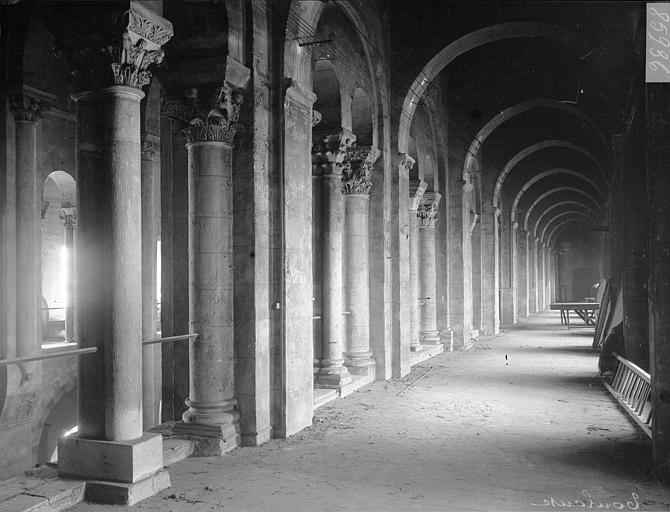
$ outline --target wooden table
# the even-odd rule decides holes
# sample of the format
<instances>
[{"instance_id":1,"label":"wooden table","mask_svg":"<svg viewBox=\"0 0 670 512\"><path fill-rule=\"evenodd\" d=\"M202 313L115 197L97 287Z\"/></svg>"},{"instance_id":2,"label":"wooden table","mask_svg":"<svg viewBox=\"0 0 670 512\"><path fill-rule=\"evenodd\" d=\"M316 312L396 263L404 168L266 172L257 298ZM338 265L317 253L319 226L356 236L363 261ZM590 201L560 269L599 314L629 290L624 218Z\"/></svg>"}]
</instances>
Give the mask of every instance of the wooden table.
<instances>
[{"instance_id":1,"label":"wooden table","mask_svg":"<svg viewBox=\"0 0 670 512\"><path fill-rule=\"evenodd\" d=\"M559 310L561 314L561 325L567 325L568 330L570 327L570 312L573 311L583 320L585 326L591 326L595 327L596 318L595 313L600 309L600 303L594 302L566 302L564 303L553 303L549 306L551 310Z\"/></svg>"}]
</instances>

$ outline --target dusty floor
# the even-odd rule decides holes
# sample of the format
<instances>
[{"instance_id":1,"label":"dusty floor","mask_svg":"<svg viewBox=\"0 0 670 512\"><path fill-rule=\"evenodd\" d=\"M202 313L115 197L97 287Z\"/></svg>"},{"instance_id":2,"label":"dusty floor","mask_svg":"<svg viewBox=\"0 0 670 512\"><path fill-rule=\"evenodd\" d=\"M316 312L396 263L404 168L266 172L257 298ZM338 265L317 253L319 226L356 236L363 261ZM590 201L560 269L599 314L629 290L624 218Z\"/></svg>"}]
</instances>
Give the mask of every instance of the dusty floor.
<instances>
[{"instance_id":1,"label":"dusty floor","mask_svg":"<svg viewBox=\"0 0 670 512\"><path fill-rule=\"evenodd\" d=\"M379 382L347 398L333 402L316 411L314 425L288 440L270 442L262 447L238 449L222 458L188 459L170 468L173 487L133 507L137 510L188 511L224 510L237 511L386 511L535 510L564 508L670 510L670 489L657 485L646 466L650 442L614 404L597 379L597 357L589 350L593 329L567 331L559 325L558 313L544 313L499 336L478 342L471 351L442 354L420 365L405 380ZM72 510L80 511L111 510L107 507L82 504ZM406 386L426 374L412 386Z\"/></svg>"}]
</instances>

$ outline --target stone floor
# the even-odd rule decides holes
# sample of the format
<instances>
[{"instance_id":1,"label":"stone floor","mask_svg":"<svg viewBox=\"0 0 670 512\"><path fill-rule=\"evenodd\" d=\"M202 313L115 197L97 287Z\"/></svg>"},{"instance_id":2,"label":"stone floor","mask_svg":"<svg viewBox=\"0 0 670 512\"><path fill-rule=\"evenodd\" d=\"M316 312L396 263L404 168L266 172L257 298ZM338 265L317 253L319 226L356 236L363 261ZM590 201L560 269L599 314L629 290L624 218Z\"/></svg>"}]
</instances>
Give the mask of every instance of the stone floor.
<instances>
[{"instance_id":1,"label":"stone floor","mask_svg":"<svg viewBox=\"0 0 670 512\"><path fill-rule=\"evenodd\" d=\"M275 440L261 447L238 449L222 458L188 459L170 467L173 487L133 507L137 510L186 511L228 510L235 511L367 511L538 510L556 508L670 510L670 488L657 485L647 467L650 443L616 406L597 380L597 357L589 350L593 330L561 328L558 313L543 313L498 336L479 341L467 352L446 352L416 366L407 378L390 382L377 382L346 398L330 402L316 411L314 425L288 440ZM72 511L106 511L112 508L81 503Z\"/></svg>"}]
</instances>

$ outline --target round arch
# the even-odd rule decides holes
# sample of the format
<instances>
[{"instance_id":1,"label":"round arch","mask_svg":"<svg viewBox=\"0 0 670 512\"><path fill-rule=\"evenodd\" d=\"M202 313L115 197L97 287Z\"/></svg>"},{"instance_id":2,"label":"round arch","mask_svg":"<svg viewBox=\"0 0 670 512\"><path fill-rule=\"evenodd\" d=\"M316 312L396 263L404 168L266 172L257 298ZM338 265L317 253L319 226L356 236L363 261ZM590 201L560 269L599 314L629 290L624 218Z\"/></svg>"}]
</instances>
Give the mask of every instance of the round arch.
<instances>
[{"instance_id":1,"label":"round arch","mask_svg":"<svg viewBox=\"0 0 670 512\"><path fill-rule=\"evenodd\" d=\"M537 37L544 38L568 45L573 47L579 56L585 55L591 50L591 46L585 38L574 32L559 26L545 23L521 22L513 22L494 25L474 31L452 42L435 55L424 67L411 85L405 98L400 116L398 138L398 152L402 154L407 152L407 140L416 107L429 88L433 79L449 64L457 58L467 52L482 45L506 39L526 37Z\"/></svg>"},{"instance_id":2,"label":"round arch","mask_svg":"<svg viewBox=\"0 0 670 512\"><path fill-rule=\"evenodd\" d=\"M597 185L592 180L580 173L570 169L561 168L551 169L538 174L526 183L517 194L510 211L515 212L521 199L525 192L529 190L536 183L550 176L561 174L570 175L582 180L592 186L598 193L603 203L605 202L605 198Z\"/></svg>"},{"instance_id":3,"label":"round arch","mask_svg":"<svg viewBox=\"0 0 670 512\"><path fill-rule=\"evenodd\" d=\"M465 180L481 148L486 140L491 134L494 131L504 123L532 109L553 109L562 111L574 116L590 125L598 135L608 155L609 155L609 145L604 135L594 120L580 109L571 103L557 101L548 99L537 98L528 100L508 108L502 111L491 119L483 126L473 140L466 154L463 172L463 178Z\"/></svg>"},{"instance_id":4,"label":"round arch","mask_svg":"<svg viewBox=\"0 0 670 512\"><path fill-rule=\"evenodd\" d=\"M603 178L607 179L605 172L599 160L590 152L581 146L567 141L557 140L551 139L534 144L522 150L510 159L498 176L495 187L493 197L493 203L494 207L498 207L500 200L500 196L505 179L519 162L537 152L550 148L563 148L572 150L581 154L594 162Z\"/></svg>"},{"instance_id":5,"label":"round arch","mask_svg":"<svg viewBox=\"0 0 670 512\"><path fill-rule=\"evenodd\" d=\"M523 225L526 231L528 227L528 222L532 211L542 200L552 195L562 192L568 192L578 194L590 200L598 209L601 216L605 215L602 207L591 194L579 188L563 186L561 187L555 187L545 192L538 196L528 209L525 215ZM512 210L512 221L516 221L516 212Z\"/></svg>"},{"instance_id":6,"label":"round arch","mask_svg":"<svg viewBox=\"0 0 670 512\"><path fill-rule=\"evenodd\" d=\"M545 236L547 234L547 230L558 220L569 215L583 219L588 223L592 224L593 226L597 226L597 223L589 216L585 213L581 211L575 210L568 210L557 214L547 221L543 228L539 238L538 238L541 242L545 243L547 239Z\"/></svg>"},{"instance_id":7,"label":"round arch","mask_svg":"<svg viewBox=\"0 0 670 512\"><path fill-rule=\"evenodd\" d=\"M597 213L587 205L583 203L576 201L563 201L553 205L540 214L537 219L532 230L533 234L537 237L537 231L543 219L548 215L554 210L563 207L568 206L573 209L569 211L581 211L579 210L574 210L575 207L583 208L585 210L591 213L595 218Z\"/></svg>"},{"instance_id":8,"label":"round arch","mask_svg":"<svg viewBox=\"0 0 670 512\"><path fill-rule=\"evenodd\" d=\"M568 229L566 226L573 224L577 224L581 227L583 227L583 220L579 219L572 218L563 221L553 228L547 237L547 242L549 245L553 244L558 237Z\"/></svg>"}]
</instances>

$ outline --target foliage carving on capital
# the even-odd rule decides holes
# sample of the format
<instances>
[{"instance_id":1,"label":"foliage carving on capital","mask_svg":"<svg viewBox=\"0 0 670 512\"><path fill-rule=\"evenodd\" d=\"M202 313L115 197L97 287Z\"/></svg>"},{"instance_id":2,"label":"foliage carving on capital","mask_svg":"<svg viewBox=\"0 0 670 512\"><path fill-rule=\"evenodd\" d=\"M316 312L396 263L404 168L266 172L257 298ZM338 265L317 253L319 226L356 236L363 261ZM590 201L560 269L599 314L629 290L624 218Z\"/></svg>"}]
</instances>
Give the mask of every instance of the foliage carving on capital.
<instances>
[{"instance_id":1,"label":"foliage carving on capital","mask_svg":"<svg viewBox=\"0 0 670 512\"><path fill-rule=\"evenodd\" d=\"M349 168L350 164L347 158L349 149L355 146L356 142L356 136L348 130L343 129L336 133L313 134L312 161L315 175L324 174L342 174L346 168Z\"/></svg>"},{"instance_id":2,"label":"foliage carving on capital","mask_svg":"<svg viewBox=\"0 0 670 512\"><path fill-rule=\"evenodd\" d=\"M172 37L173 29L170 22L136 2L127 2L128 9L122 10L112 4L105 6L65 6L58 9L50 21L50 29L55 37L54 52L68 64L74 88L81 91L91 90L112 85L120 85L140 89L150 83L152 75L148 67L162 62L164 53L161 47Z\"/></svg>"},{"instance_id":3,"label":"foliage carving on capital","mask_svg":"<svg viewBox=\"0 0 670 512\"><path fill-rule=\"evenodd\" d=\"M418 210L419 205L424 194L427 188L427 183L422 180L409 180L409 194L410 204L409 209L413 211Z\"/></svg>"},{"instance_id":4,"label":"foliage carving on capital","mask_svg":"<svg viewBox=\"0 0 670 512\"><path fill-rule=\"evenodd\" d=\"M215 141L233 144L235 136L241 126L239 122L240 110L244 99L242 90L234 87L225 81L217 90L213 104L209 103L209 107L204 103L200 101L200 95L197 87L187 89L184 100L169 98L161 99L161 115L172 119L177 122L187 143Z\"/></svg>"},{"instance_id":5,"label":"foliage carving on capital","mask_svg":"<svg viewBox=\"0 0 670 512\"><path fill-rule=\"evenodd\" d=\"M13 97L10 101L10 108L16 120L29 121L36 121L42 117L42 112L49 108L48 104L31 95L24 94Z\"/></svg>"},{"instance_id":6,"label":"foliage carving on capital","mask_svg":"<svg viewBox=\"0 0 670 512\"><path fill-rule=\"evenodd\" d=\"M357 147L348 149L346 160L349 164L344 166L342 178L342 190L343 194L369 194L372 186L372 173L374 165L381 154L380 150L373 146Z\"/></svg>"},{"instance_id":7,"label":"foliage carving on capital","mask_svg":"<svg viewBox=\"0 0 670 512\"><path fill-rule=\"evenodd\" d=\"M439 193L433 191L429 191L424 193L417 210L417 215L419 219L419 227L435 227L438 215L438 208L441 197Z\"/></svg>"},{"instance_id":8,"label":"foliage carving on capital","mask_svg":"<svg viewBox=\"0 0 670 512\"><path fill-rule=\"evenodd\" d=\"M76 207L70 206L62 206L59 212L59 219L63 222L66 229L74 229L76 222Z\"/></svg>"}]
</instances>

